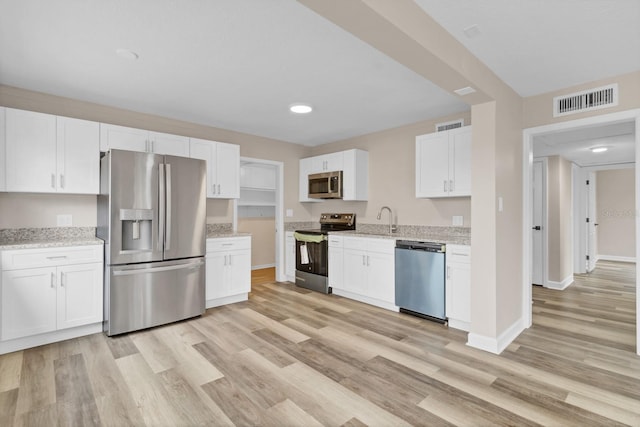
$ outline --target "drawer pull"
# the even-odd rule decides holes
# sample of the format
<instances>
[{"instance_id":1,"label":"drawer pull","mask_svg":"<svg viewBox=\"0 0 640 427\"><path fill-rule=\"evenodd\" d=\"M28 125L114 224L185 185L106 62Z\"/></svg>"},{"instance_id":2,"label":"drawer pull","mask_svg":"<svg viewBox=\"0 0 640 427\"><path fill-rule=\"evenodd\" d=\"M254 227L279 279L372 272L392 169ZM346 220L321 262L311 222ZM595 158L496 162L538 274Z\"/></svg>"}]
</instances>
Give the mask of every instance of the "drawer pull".
<instances>
[{"instance_id":1,"label":"drawer pull","mask_svg":"<svg viewBox=\"0 0 640 427\"><path fill-rule=\"evenodd\" d=\"M451 255L460 256L469 256L469 254L461 253L452 252Z\"/></svg>"},{"instance_id":2,"label":"drawer pull","mask_svg":"<svg viewBox=\"0 0 640 427\"><path fill-rule=\"evenodd\" d=\"M55 256L45 257L50 260L61 259L65 259L68 257L66 256L63 255L59 256Z\"/></svg>"},{"instance_id":3,"label":"drawer pull","mask_svg":"<svg viewBox=\"0 0 640 427\"><path fill-rule=\"evenodd\" d=\"M55 273L51 273L51 288L55 288Z\"/></svg>"}]
</instances>

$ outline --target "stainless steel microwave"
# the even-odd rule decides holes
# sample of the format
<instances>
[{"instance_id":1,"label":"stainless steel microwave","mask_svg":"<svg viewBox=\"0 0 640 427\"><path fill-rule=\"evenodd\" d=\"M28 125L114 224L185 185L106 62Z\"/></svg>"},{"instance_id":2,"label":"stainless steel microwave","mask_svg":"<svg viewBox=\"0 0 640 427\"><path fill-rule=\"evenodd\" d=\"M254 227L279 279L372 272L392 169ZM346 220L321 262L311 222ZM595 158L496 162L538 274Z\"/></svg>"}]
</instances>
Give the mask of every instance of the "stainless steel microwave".
<instances>
[{"instance_id":1,"label":"stainless steel microwave","mask_svg":"<svg viewBox=\"0 0 640 427\"><path fill-rule=\"evenodd\" d=\"M308 175L308 198L325 199L342 199L343 195L342 177L343 175L342 171L335 171L331 172L328 172L312 174Z\"/></svg>"}]
</instances>

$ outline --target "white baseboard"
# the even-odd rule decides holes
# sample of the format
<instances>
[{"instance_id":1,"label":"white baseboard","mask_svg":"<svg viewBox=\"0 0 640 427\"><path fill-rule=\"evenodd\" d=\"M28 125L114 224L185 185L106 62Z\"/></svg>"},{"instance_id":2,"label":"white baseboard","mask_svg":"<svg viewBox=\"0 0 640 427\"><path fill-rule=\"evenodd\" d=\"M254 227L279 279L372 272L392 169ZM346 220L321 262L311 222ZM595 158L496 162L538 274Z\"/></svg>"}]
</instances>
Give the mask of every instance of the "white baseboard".
<instances>
[{"instance_id":1,"label":"white baseboard","mask_svg":"<svg viewBox=\"0 0 640 427\"><path fill-rule=\"evenodd\" d=\"M636 258L634 257L629 257L610 255L597 255L597 260L623 262L632 263L636 263Z\"/></svg>"},{"instance_id":2,"label":"white baseboard","mask_svg":"<svg viewBox=\"0 0 640 427\"><path fill-rule=\"evenodd\" d=\"M255 270L259 269L270 268L275 267L275 263L270 264L256 265L251 267L251 270Z\"/></svg>"},{"instance_id":3,"label":"white baseboard","mask_svg":"<svg viewBox=\"0 0 640 427\"><path fill-rule=\"evenodd\" d=\"M397 312L399 311L399 307L395 306L395 304L385 301L380 300L366 296L361 295L340 289L332 288L333 294L368 304L379 307L385 309Z\"/></svg>"},{"instance_id":4,"label":"white baseboard","mask_svg":"<svg viewBox=\"0 0 640 427\"><path fill-rule=\"evenodd\" d=\"M569 275L565 279L560 282L556 282L554 281L548 280L544 287L551 289L558 290L563 290L565 289L573 283L574 279L573 274Z\"/></svg>"},{"instance_id":5,"label":"white baseboard","mask_svg":"<svg viewBox=\"0 0 640 427\"><path fill-rule=\"evenodd\" d=\"M225 305L244 301L248 301L248 293L242 293L240 294L234 295L215 299L207 300L205 306L207 309L211 308Z\"/></svg>"},{"instance_id":6,"label":"white baseboard","mask_svg":"<svg viewBox=\"0 0 640 427\"><path fill-rule=\"evenodd\" d=\"M468 341L466 345L495 354L500 354L520 333L526 329L523 324L523 319L520 318L496 338L481 335L472 332L468 334Z\"/></svg>"},{"instance_id":7,"label":"white baseboard","mask_svg":"<svg viewBox=\"0 0 640 427\"><path fill-rule=\"evenodd\" d=\"M103 330L102 322L90 324L37 335L24 337L0 342L0 354L4 354L51 343L79 337L96 333L101 333Z\"/></svg>"}]
</instances>

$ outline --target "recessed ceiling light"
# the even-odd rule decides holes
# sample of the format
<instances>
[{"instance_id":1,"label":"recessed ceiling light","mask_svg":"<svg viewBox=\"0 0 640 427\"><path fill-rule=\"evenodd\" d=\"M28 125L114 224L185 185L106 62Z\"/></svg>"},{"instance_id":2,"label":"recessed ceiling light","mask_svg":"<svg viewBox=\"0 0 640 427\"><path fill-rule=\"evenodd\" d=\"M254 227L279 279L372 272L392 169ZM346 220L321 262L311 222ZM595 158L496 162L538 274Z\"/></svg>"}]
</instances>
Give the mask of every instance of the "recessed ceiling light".
<instances>
[{"instance_id":1,"label":"recessed ceiling light","mask_svg":"<svg viewBox=\"0 0 640 427\"><path fill-rule=\"evenodd\" d=\"M594 153L598 153L605 152L609 149L606 147L593 147L595 148L591 148L591 151Z\"/></svg>"},{"instance_id":2,"label":"recessed ceiling light","mask_svg":"<svg viewBox=\"0 0 640 427\"><path fill-rule=\"evenodd\" d=\"M138 59L139 55L136 53L128 49L124 49L120 48L116 50L116 54L122 58L124 59L131 60L133 61Z\"/></svg>"},{"instance_id":3,"label":"recessed ceiling light","mask_svg":"<svg viewBox=\"0 0 640 427\"><path fill-rule=\"evenodd\" d=\"M305 104L294 104L289 107L289 108L291 112L298 114L307 114L311 112L312 112L313 108L309 105Z\"/></svg>"},{"instance_id":4,"label":"recessed ceiling light","mask_svg":"<svg viewBox=\"0 0 640 427\"><path fill-rule=\"evenodd\" d=\"M467 86L468 87L461 88L453 91L457 94L461 96L477 92L476 91L476 90L471 87Z\"/></svg>"}]
</instances>

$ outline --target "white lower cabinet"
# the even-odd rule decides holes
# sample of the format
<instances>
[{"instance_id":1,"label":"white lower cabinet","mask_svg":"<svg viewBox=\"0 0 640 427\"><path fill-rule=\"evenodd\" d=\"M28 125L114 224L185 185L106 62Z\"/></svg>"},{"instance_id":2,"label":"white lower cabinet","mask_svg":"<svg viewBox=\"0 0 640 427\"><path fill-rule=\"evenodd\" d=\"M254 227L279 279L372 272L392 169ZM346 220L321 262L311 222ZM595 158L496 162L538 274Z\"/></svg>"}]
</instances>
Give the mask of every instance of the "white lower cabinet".
<instances>
[{"instance_id":1,"label":"white lower cabinet","mask_svg":"<svg viewBox=\"0 0 640 427\"><path fill-rule=\"evenodd\" d=\"M465 245L446 245L446 314L448 318L449 326L458 329L469 331L470 323L470 247Z\"/></svg>"},{"instance_id":2,"label":"white lower cabinet","mask_svg":"<svg viewBox=\"0 0 640 427\"><path fill-rule=\"evenodd\" d=\"M291 282L295 282L296 257L295 256L296 245L295 244L294 232L285 232L285 251L286 249L285 258L285 266L286 280Z\"/></svg>"},{"instance_id":3,"label":"white lower cabinet","mask_svg":"<svg viewBox=\"0 0 640 427\"><path fill-rule=\"evenodd\" d=\"M101 331L103 318L103 278L102 245L66 248L2 250L1 301L0 354Z\"/></svg>"},{"instance_id":4,"label":"white lower cabinet","mask_svg":"<svg viewBox=\"0 0 640 427\"><path fill-rule=\"evenodd\" d=\"M251 236L241 236L239 237L213 238L207 239L206 248L206 308L214 307L231 303L248 300L248 294L251 290Z\"/></svg>"},{"instance_id":5,"label":"white lower cabinet","mask_svg":"<svg viewBox=\"0 0 640 427\"><path fill-rule=\"evenodd\" d=\"M391 239L363 238L359 237L343 236L342 274L340 274L339 251L334 247L329 246L329 256L330 264L333 257L334 272L329 264L330 283L334 279L333 290L335 294L343 296L390 310L399 311L395 303L395 240Z\"/></svg>"},{"instance_id":6,"label":"white lower cabinet","mask_svg":"<svg viewBox=\"0 0 640 427\"><path fill-rule=\"evenodd\" d=\"M330 287L340 289L344 287L344 242L342 236L334 235L329 235L328 242L328 278Z\"/></svg>"}]
</instances>

